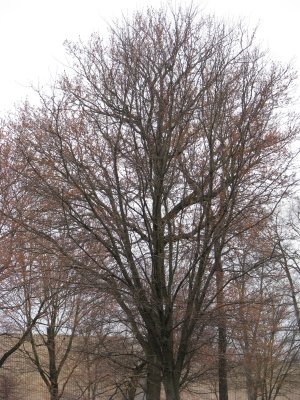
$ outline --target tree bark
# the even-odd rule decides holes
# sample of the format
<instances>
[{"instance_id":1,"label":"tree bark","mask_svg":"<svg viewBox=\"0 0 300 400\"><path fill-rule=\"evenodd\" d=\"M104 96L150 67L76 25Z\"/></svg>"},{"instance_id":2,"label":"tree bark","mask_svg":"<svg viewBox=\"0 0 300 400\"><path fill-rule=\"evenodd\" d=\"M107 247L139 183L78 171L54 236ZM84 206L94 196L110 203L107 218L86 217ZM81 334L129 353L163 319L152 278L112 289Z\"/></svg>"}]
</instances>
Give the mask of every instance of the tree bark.
<instances>
[{"instance_id":1,"label":"tree bark","mask_svg":"<svg viewBox=\"0 0 300 400\"><path fill-rule=\"evenodd\" d=\"M51 382L50 393L50 400L57 400L59 399L58 394L58 383L56 382Z\"/></svg>"},{"instance_id":2,"label":"tree bark","mask_svg":"<svg viewBox=\"0 0 300 400\"><path fill-rule=\"evenodd\" d=\"M222 326L219 326L218 331L218 342L219 358L218 362L219 384L219 400L228 400L228 394L227 371L227 365L226 352L227 346L226 327Z\"/></svg>"},{"instance_id":3,"label":"tree bark","mask_svg":"<svg viewBox=\"0 0 300 400\"><path fill-rule=\"evenodd\" d=\"M154 355L147 357L147 372L146 393L146 399L149 400L160 400L161 388L161 370L157 362L157 357Z\"/></svg>"},{"instance_id":4,"label":"tree bark","mask_svg":"<svg viewBox=\"0 0 300 400\"><path fill-rule=\"evenodd\" d=\"M163 385L164 383L165 394L166 400L178 400L180 399L179 386L178 381L172 372L171 370L170 373L168 373L165 375Z\"/></svg>"},{"instance_id":5,"label":"tree bark","mask_svg":"<svg viewBox=\"0 0 300 400\"><path fill-rule=\"evenodd\" d=\"M58 400L58 372L56 364L56 356L55 335L55 325L48 327L47 332L48 339L47 340L47 347L49 358L49 377L50 385L49 389L50 395L50 400Z\"/></svg>"},{"instance_id":6,"label":"tree bark","mask_svg":"<svg viewBox=\"0 0 300 400\"><path fill-rule=\"evenodd\" d=\"M219 400L228 400L228 393L227 370L227 360L226 356L227 346L227 336L226 317L224 307L224 273L222 265L221 254L221 246L217 243L215 246L215 262L216 274L217 296L218 323L218 365L219 387Z\"/></svg>"}]
</instances>

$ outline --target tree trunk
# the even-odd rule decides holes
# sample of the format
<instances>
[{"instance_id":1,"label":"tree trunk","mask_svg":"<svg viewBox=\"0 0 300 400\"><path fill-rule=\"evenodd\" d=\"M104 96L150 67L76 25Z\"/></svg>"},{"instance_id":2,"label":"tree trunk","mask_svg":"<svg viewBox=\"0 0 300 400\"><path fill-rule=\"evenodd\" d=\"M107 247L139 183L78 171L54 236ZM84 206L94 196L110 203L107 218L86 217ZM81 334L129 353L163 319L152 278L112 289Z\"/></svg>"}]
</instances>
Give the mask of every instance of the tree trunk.
<instances>
[{"instance_id":1,"label":"tree trunk","mask_svg":"<svg viewBox=\"0 0 300 400\"><path fill-rule=\"evenodd\" d=\"M221 252L221 246L216 242L215 249L215 262L216 274L217 296L218 323L218 365L219 387L219 400L228 400L228 394L227 371L227 360L226 356L227 344L227 335L226 318L224 306L224 272L222 267Z\"/></svg>"},{"instance_id":2,"label":"tree trunk","mask_svg":"<svg viewBox=\"0 0 300 400\"><path fill-rule=\"evenodd\" d=\"M58 373L56 363L56 357L55 334L55 326L53 323L51 326L47 328L47 347L49 359L49 371L50 389L49 387L50 395L50 400L58 400Z\"/></svg>"},{"instance_id":3,"label":"tree trunk","mask_svg":"<svg viewBox=\"0 0 300 400\"><path fill-rule=\"evenodd\" d=\"M160 400L161 388L161 370L157 362L157 357L153 355L154 356L148 356L147 359L147 372L146 393L146 399L149 400Z\"/></svg>"},{"instance_id":4,"label":"tree trunk","mask_svg":"<svg viewBox=\"0 0 300 400\"><path fill-rule=\"evenodd\" d=\"M165 396L166 400L178 400L180 399L179 386L178 381L172 372L172 371L164 377L164 383L163 381L165 392Z\"/></svg>"},{"instance_id":5,"label":"tree trunk","mask_svg":"<svg viewBox=\"0 0 300 400\"><path fill-rule=\"evenodd\" d=\"M228 400L228 395L227 372L227 367L226 350L227 346L226 327L220 326L218 328L218 346L219 358L218 362L219 384L219 400Z\"/></svg>"},{"instance_id":6,"label":"tree trunk","mask_svg":"<svg viewBox=\"0 0 300 400\"><path fill-rule=\"evenodd\" d=\"M253 382L253 380L251 376L251 372L249 370L248 374L246 371L246 378L247 396L248 400L257 400L257 384Z\"/></svg>"},{"instance_id":7,"label":"tree trunk","mask_svg":"<svg viewBox=\"0 0 300 400\"><path fill-rule=\"evenodd\" d=\"M58 383L56 382L51 382L50 393L50 400L57 400L59 399L58 394Z\"/></svg>"}]
</instances>

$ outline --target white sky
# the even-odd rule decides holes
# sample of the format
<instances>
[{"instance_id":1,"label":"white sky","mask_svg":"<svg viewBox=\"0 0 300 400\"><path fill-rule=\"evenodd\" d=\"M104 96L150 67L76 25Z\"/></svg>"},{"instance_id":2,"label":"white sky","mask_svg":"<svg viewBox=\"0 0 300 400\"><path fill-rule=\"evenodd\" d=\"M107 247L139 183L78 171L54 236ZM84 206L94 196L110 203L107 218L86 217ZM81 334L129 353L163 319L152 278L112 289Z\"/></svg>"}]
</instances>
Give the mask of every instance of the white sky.
<instances>
[{"instance_id":1,"label":"white sky","mask_svg":"<svg viewBox=\"0 0 300 400\"><path fill-rule=\"evenodd\" d=\"M44 85L63 69L66 61L63 44L65 39L76 40L80 35L82 39L88 38L90 33L101 30L115 18L123 14L131 14L134 10L151 5L155 7L168 2L168 0L105 0L0 0L0 49L1 53L0 76L0 114L8 110L31 93L30 85ZM259 24L258 35L263 44L269 48L273 58L284 62L292 60L295 67L300 71L300 0L247 0L194 0L193 3L208 12L231 19L236 19L242 17L245 23L253 27Z\"/></svg>"}]
</instances>

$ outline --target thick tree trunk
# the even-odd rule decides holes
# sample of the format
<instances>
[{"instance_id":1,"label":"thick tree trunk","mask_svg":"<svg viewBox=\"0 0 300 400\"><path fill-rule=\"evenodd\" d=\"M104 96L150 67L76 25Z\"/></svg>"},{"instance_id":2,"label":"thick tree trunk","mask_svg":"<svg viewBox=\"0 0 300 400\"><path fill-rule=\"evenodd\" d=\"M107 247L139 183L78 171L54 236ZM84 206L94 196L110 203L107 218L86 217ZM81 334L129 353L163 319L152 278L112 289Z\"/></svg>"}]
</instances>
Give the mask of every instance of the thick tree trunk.
<instances>
[{"instance_id":1,"label":"thick tree trunk","mask_svg":"<svg viewBox=\"0 0 300 400\"><path fill-rule=\"evenodd\" d=\"M148 356L147 359L147 372L146 393L146 399L149 400L160 400L161 388L161 370L159 365L158 364L156 356Z\"/></svg>"},{"instance_id":2,"label":"thick tree trunk","mask_svg":"<svg viewBox=\"0 0 300 400\"><path fill-rule=\"evenodd\" d=\"M227 371L227 365L226 352L227 346L226 327L224 326L219 326L218 329L218 348L219 358L218 363L219 385L219 400L228 400L228 394Z\"/></svg>"},{"instance_id":3,"label":"thick tree trunk","mask_svg":"<svg viewBox=\"0 0 300 400\"><path fill-rule=\"evenodd\" d=\"M215 246L215 262L216 274L217 296L218 322L218 364L219 386L219 400L228 400L227 362L226 352L227 348L227 335L226 318L224 306L224 272L222 267L221 252L221 247L218 243Z\"/></svg>"},{"instance_id":4,"label":"thick tree trunk","mask_svg":"<svg viewBox=\"0 0 300 400\"><path fill-rule=\"evenodd\" d=\"M164 377L163 385L164 383L165 394L166 400L180 400L179 383L178 381L172 372L171 372Z\"/></svg>"}]
</instances>

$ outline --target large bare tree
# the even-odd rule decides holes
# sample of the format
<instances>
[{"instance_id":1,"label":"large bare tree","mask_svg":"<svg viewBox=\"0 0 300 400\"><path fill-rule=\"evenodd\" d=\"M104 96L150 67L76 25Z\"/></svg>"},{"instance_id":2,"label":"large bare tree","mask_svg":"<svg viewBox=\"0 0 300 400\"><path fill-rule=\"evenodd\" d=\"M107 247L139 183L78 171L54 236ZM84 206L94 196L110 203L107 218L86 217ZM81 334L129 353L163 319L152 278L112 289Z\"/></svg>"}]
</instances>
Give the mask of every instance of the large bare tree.
<instances>
[{"instance_id":1,"label":"large bare tree","mask_svg":"<svg viewBox=\"0 0 300 400\"><path fill-rule=\"evenodd\" d=\"M140 13L112 28L106 42L94 34L88 44L69 44L68 49L74 61L72 74L63 77L52 95L41 94L41 104L37 108L26 104L10 127L15 139L15 159L18 166L18 191L11 192L11 201L17 210L20 197L29 192L34 200L34 207L12 213L26 228L48 240L72 259L72 267L85 279L114 298L124 316L123 322L128 326L144 351L147 363L147 399L159 399L162 382L168 400L179 399L181 388L188 378L189 367L198 348L199 332L203 331L203 315L216 298L215 277L218 272L218 302L222 302L221 290L226 283L222 277L222 254L234 238L270 216L289 185L287 168L290 162L288 147L298 130L296 117L287 116L285 108L289 101L289 88L295 76L290 69L273 63L254 45L254 38L239 26L227 26L211 17L200 17L192 10L174 12L165 10ZM226 352L226 328L221 326L220 334L221 352ZM220 388L220 399L226 400L226 383L223 378Z\"/></svg>"}]
</instances>

